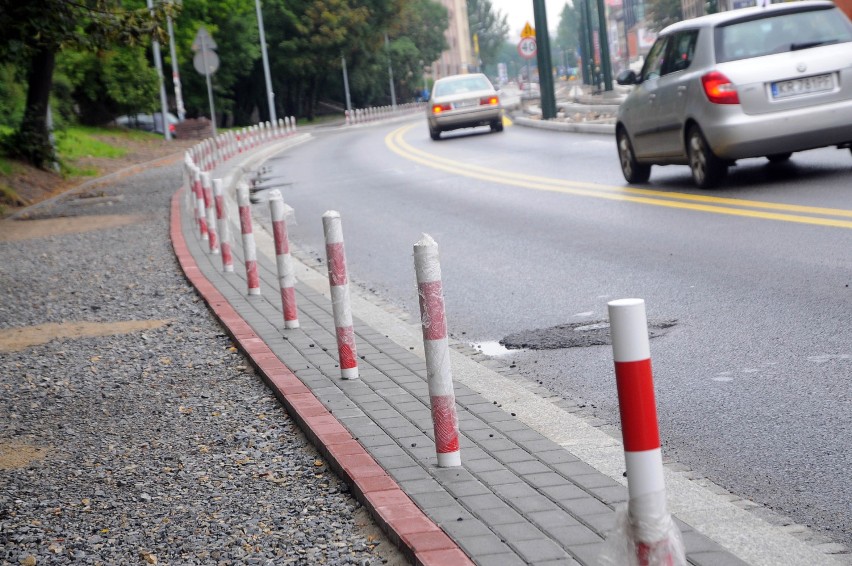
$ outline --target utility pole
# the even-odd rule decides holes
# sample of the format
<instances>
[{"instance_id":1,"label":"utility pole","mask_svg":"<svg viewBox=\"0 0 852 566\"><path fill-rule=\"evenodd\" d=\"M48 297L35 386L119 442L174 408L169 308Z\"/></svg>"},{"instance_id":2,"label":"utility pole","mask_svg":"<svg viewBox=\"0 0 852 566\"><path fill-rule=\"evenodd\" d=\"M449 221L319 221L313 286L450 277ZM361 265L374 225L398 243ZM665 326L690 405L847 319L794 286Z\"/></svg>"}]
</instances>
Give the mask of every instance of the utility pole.
<instances>
[{"instance_id":1,"label":"utility pole","mask_svg":"<svg viewBox=\"0 0 852 566\"><path fill-rule=\"evenodd\" d=\"M274 100L274 93L272 88L270 71L262 15L261 4L261 0L255 0L256 8L263 65L266 85L269 110L270 122L274 124L277 122Z\"/></svg>"},{"instance_id":2,"label":"utility pole","mask_svg":"<svg viewBox=\"0 0 852 566\"><path fill-rule=\"evenodd\" d=\"M556 118L556 107L550 48L549 33L547 25L546 9L544 0L533 0L536 35L537 57L541 98L542 118L546 120Z\"/></svg>"},{"instance_id":3,"label":"utility pole","mask_svg":"<svg viewBox=\"0 0 852 566\"><path fill-rule=\"evenodd\" d=\"M157 39L153 39L152 46L153 57L157 74L159 79L159 90L161 106L161 114L165 141L170 141L172 138L169 128L168 117L168 108L164 81L163 76L159 42ZM153 4L152 0L147 0L147 6L153 13Z\"/></svg>"},{"instance_id":4,"label":"utility pole","mask_svg":"<svg viewBox=\"0 0 852 566\"><path fill-rule=\"evenodd\" d=\"M394 84L391 56L389 45L389 40L386 31L384 35L386 51L388 59L388 70L389 76L390 92L392 104L392 108L395 110L397 106Z\"/></svg>"},{"instance_id":5,"label":"utility pole","mask_svg":"<svg viewBox=\"0 0 852 566\"><path fill-rule=\"evenodd\" d=\"M350 92L348 77L346 58L342 55L341 57L342 61L342 68L345 93L346 107L347 111L351 112L352 110Z\"/></svg>"},{"instance_id":6,"label":"utility pole","mask_svg":"<svg viewBox=\"0 0 852 566\"><path fill-rule=\"evenodd\" d=\"M171 16L167 16L167 26L169 37L172 72L176 103L176 109L179 121L185 120L185 108L182 96L182 88L175 45L173 23ZM180 5L182 1L178 0L176 4Z\"/></svg>"}]
</instances>

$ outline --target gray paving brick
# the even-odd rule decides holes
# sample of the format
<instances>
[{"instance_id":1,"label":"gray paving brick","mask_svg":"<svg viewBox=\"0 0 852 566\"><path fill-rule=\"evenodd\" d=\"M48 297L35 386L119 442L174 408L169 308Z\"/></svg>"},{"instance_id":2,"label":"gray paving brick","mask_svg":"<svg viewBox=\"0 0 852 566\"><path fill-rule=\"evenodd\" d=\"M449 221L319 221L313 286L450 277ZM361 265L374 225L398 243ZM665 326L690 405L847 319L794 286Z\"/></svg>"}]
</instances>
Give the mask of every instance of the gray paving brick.
<instances>
[{"instance_id":1,"label":"gray paving brick","mask_svg":"<svg viewBox=\"0 0 852 566\"><path fill-rule=\"evenodd\" d=\"M438 521L430 512L430 518L434 519L454 540L459 540L463 537L466 538L483 536L493 534L490 528L480 521L473 518L459 521L457 517L445 522ZM448 515L454 515L447 509Z\"/></svg>"},{"instance_id":2,"label":"gray paving brick","mask_svg":"<svg viewBox=\"0 0 852 566\"><path fill-rule=\"evenodd\" d=\"M464 460L464 454L462 454L463 464L469 470L474 473L480 473L489 471L502 470L506 468L501 463L491 458L475 459Z\"/></svg>"},{"instance_id":3,"label":"gray paving brick","mask_svg":"<svg viewBox=\"0 0 852 566\"><path fill-rule=\"evenodd\" d=\"M458 504L452 496L443 491L441 492L429 492L417 494L411 494L410 497L418 506L425 510L436 508L447 507Z\"/></svg>"},{"instance_id":4,"label":"gray paving brick","mask_svg":"<svg viewBox=\"0 0 852 566\"><path fill-rule=\"evenodd\" d=\"M507 467L521 476L545 473L549 471L549 468L540 462L528 460L527 461L511 462L506 463Z\"/></svg>"},{"instance_id":5,"label":"gray paving brick","mask_svg":"<svg viewBox=\"0 0 852 566\"><path fill-rule=\"evenodd\" d=\"M575 475L571 476L571 481L581 487L588 489L593 488L616 487L623 487L623 486L609 477L599 472L593 474Z\"/></svg>"},{"instance_id":6,"label":"gray paving brick","mask_svg":"<svg viewBox=\"0 0 852 566\"><path fill-rule=\"evenodd\" d=\"M523 479L528 482L537 489L562 485L566 485L568 483L566 479L559 474L552 471L546 471L541 473L524 474Z\"/></svg>"},{"instance_id":7,"label":"gray paving brick","mask_svg":"<svg viewBox=\"0 0 852 566\"><path fill-rule=\"evenodd\" d=\"M574 524L566 524L558 526L550 526L544 529L548 535L561 545L566 548L578 545L597 543L602 542L602 537L595 532L584 525Z\"/></svg>"},{"instance_id":8,"label":"gray paving brick","mask_svg":"<svg viewBox=\"0 0 852 566\"><path fill-rule=\"evenodd\" d=\"M627 488L621 485L613 487L593 488L588 490L590 493L608 505L612 505L627 502L629 497Z\"/></svg>"},{"instance_id":9,"label":"gray paving brick","mask_svg":"<svg viewBox=\"0 0 852 566\"><path fill-rule=\"evenodd\" d=\"M747 566L747 563L727 552L702 552L687 554L688 561L696 566Z\"/></svg>"},{"instance_id":10,"label":"gray paving brick","mask_svg":"<svg viewBox=\"0 0 852 566\"><path fill-rule=\"evenodd\" d=\"M530 563L535 564L542 561L549 560L566 559L570 557L568 553L554 542L546 539L540 540L524 540L511 543L511 547L515 549L522 557Z\"/></svg>"},{"instance_id":11,"label":"gray paving brick","mask_svg":"<svg viewBox=\"0 0 852 566\"><path fill-rule=\"evenodd\" d=\"M554 509L556 510L536 511L525 514L525 517L542 529L555 528L559 527L580 525L579 521L572 516L566 511L562 509Z\"/></svg>"},{"instance_id":12,"label":"gray paving brick","mask_svg":"<svg viewBox=\"0 0 852 566\"><path fill-rule=\"evenodd\" d=\"M605 542L603 542L589 544L572 546L569 550L576 560L583 566L598 566L601 553L604 547Z\"/></svg>"},{"instance_id":13,"label":"gray paving brick","mask_svg":"<svg viewBox=\"0 0 852 566\"><path fill-rule=\"evenodd\" d=\"M497 525L492 526L494 532L509 544L511 544L516 541L543 539L545 535L538 528L523 519L522 521Z\"/></svg>"},{"instance_id":14,"label":"gray paving brick","mask_svg":"<svg viewBox=\"0 0 852 566\"><path fill-rule=\"evenodd\" d=\"M397 482L404 483L410 481L417 481L427 479L433 479L430 473L420 466L412 463L409 458L407 461L407 465L394 467L383 466L388 472ZM397 461L401 463L407 460L401 458Z\"/></svg>"},{"instance_id":15,"label":"gray paving brick","mask_svg":"<svg viewBox=\"0 0 852 566\"><path fill-rule=\"evenodd\" d=\"M582 519L586 516L591 515L598 515L612 510L597 499L588 496L583 498L562 500L559 501L560 506L565 508L574 515Z\"/></svg>"},{"instance_id":16,"label":"gray paving brick","mask_svg":"<svg viewBox=\"0 0 852 566\"><path fill-rule=\"evenodd\" d=\"M527 563L514 552L506 547L505 551L498 553L490 553L484 556L477 556L473 557L476 563L485 566L528 566Z\"/></svg>"},{"instance_id":17,"label":"gray paving brick","mask_svg":"<svg viewBox=\"0 0 852 566\"><path fill-rule=\"evenodd\" d=\"M493 494L485 494L483 495L477 495L467 496L459 498L462 503L475 515L476 515L482 510L498 508L503 508L506 506L505 502Z\"/></svg>"},{"instance_id":18,"label":"gray paving brick","mask_svg":"<svg viewBox=\"0 0 852 566\"><path fill-rule=\"evenodd\" d=\"M582 519L590 528L600 536L604 537L614 529L617 515L615 512L609 512L605 513L592 515L584 515Z\"/></svg>"},{"instance_id":19,"label":"gray paving brick","mask_svg":"<svg viewBox=\"0 0 852 566\"><path fill-rule=\"evenodd\" d=\"M479 536L469 537L456 541L464 549L467 554L475 559L480 558L485 561L484 556L489 556L489 559L483 564L502 564L502 562L490 562L495 559L489 555L511 553L509 546L502 542L500 538L492 533L487 533Z\"/></svg>"},{"instance_id":20,"label":"gray paving brick","mask_svg":"<svg viewBox=\"0 0 852 566\"><path fill-rule=\"evenodd\" d=\"M397 480L406 493L411 494L432 493L445 491L443 487L436 481L430 477L429 478L401 481Z\"/></svg>"},{"instance_id":21,"label":"gray paving brick","mask_svg":"<svg viewBox=\"0 0 852 566\"><path fill-rule=\"evenodd\" d=\"M500 502L498 506L485 509L476 510L476 516L480 518L483 522L491 526L498 525L523 522L524 517L514 509L504 502Z\"/></svg>"},{"instance_id":22,"label":"gray paving brick","mask_svg":"<svg viewBox=\"0 0 852 566\"><path fill-rule=\"evenodd\" d=\"M581 475L586 475L600 472L591 466L581 461L578 460L569 462L554 464L553 469L569 477Z\"/></svg>"},{"instance_id":23,"label":"gray paving brick","mask_svg":"<svg viewBox=\"0 0 852 566\"><path fill-rule=\"evenodd\" d=\"M495 486L519 482L517 475L506 469L500 469L498 470L478 473L477 476L484 484L491 486Z\"/></svg>"},{"instance_id":24,"label":"gray paving brick","mask_svg":"<svg viewBox=\"0 0 852 566\"><path fill-rule=\"evenodd\" d=\"M495 457L509 468L513 470L517 473L540 473L549 471L549 468L537 461L527 452L519 447L510 450L496 451L492 452ZM518 472L521 469L525 470L525 472Z\"/></svg>"}]
</instances>

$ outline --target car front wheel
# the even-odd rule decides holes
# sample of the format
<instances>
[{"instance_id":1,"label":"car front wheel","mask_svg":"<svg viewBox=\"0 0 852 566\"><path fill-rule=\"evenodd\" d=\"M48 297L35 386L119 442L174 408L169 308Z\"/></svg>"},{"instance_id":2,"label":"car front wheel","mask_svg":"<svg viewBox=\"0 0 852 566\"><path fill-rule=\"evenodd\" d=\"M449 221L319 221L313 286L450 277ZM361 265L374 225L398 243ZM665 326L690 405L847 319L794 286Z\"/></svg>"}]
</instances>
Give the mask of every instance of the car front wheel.
<instances>
[{"instance_id":1,"label":"car front wheel","mask_svg":"<svg viewBox=\"0 0 852 566\"><path fill-rule=\"evenodd\" d=\"M617 145L622 172L625 179L628 183L642 183L647 182L650 176L651 169L651 165L640 164L636 161L634 152L629 137L624 129L619 129L617 136Z\"/></svg>"},{"instance_id":2,"label":"car front wheel","mask_svg":"<svg viewBox=\"0 0 852 566\"><path fill-rule=\"evenodd\" d=\"M699 188L706 189L717 186L726 176L728 167L726 163L713 153L700 130L696 125L690 129L687 139L687 147L691 171L694 182Z\"/></svg>"}]
</instances>

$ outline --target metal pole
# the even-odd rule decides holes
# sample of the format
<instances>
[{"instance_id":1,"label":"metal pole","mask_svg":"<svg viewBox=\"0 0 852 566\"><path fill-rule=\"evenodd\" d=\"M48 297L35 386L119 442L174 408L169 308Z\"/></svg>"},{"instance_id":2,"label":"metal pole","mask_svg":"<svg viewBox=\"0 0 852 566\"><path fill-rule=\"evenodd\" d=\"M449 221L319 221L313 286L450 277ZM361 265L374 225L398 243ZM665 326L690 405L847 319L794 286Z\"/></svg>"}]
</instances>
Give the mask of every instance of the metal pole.
<instances>
[{"instance_id":1,"label":"metal pole","mask_svg":"<svg viewBox=\"0 0 852 566\"><path fill-rule=\"evenodd\" d=\"M390 90L392 106L393 109L396 109L397 104L394 86L393 72L392 68L390 50L389 45L389 41L387 33L385 33L385 42L386 50L388 58L388 67Z\"/></svg>"},{"instance_id":2,"label":"metal pole","mask_svg":"<svg viewBox=\"0 0 852 566\"><path fill-rule=\"evenodd\" d=\"M342 65L344 85L345 89L346 109L351 113L352 109L351 102L347 68L346 58L342 55Z\"/></svg>"},{"instance_id":3,"label":"metal pole","mask_svg":"<svg viewBox=\"0 0 852 566\"><path fill-rule=\"evenodd\" d=\"M275 123L277 122L274 100L274 93L272 87L270 71L267 52L261 6L260 0L256 0L256 7L262 56L267 92L269 110L270 122Z\"/></svg>"},{"instance_id":4,"label":"metal pole","mask_svg":"<svg viewBox=\"0 0 852 566\"><path fill-rule=\"evenodd\" d=\"M182 121L185 119L185 108L182 96L182 89L175 44L172 18L169 16L167 19L168 32L170 41L170 47L171 63L176 103L176 108L179 120Z\"/></svg>"},{"instance_id":5,"label":"metal pole","mask_svg":"<svg viewBox=\"0 0 852 566\"><path fill-rule=\"evenodd\" d=\"M544 0L534 0L534 15L536 26L537 60L539 71L539 78L541 97L542 118L546 120L556 118L556 104L552 71L552 62L550 46L549 33L547 26L546 8Z\"/></svg>"},{"instance_id":6,"label":"metal pole","mask_svg":"<svg viewBox=\"0 0 852 566\"><path fill-rule=\"evenodd\" d=\"M601 69L603 74L604 86L604 91L612 91L613 87L608 35L606 15L605 8L603 0L597 0L599 27L601 62Z\"/></svg>"},{"instance_id":7,"label":"metal pole","mask_svg":"<svg viewBox=\"0 0 852 566\"><path fill-rule=\"evenodd\" d=\"M217 133L215 111L213 96L211 79L206 55L207 51L206 42L206 37L202 35L201 38L201 45L202 61L205 71L211 117L212 135L215 139Z\"/></svg>"},{"instance_id":8,"label":"metal pole","mask_svg":"<svg viewBox=\"0 0 852 566\"><path fill-rule=\"evenodd\" d=\"M165 140L169 142L172 138L168 122L168 108L163 75L159 42L157 39L153 39L152 44L153 57L159 81L159 90L161 106L161 113ZM147 0L147 6L153 13L153 5L152 0Z\"/></svg>"}]
</instances>

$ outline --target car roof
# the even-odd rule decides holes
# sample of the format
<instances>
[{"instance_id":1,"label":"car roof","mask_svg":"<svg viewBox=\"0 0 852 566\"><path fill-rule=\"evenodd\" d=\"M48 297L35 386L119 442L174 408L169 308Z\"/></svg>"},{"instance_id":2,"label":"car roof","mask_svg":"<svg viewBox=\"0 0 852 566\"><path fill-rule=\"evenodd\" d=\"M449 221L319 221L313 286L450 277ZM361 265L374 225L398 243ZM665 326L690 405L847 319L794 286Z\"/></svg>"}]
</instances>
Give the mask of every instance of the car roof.
<instances>
[{"instance_id":1,"label":"car roof","mask_svg":"<svg viewBox=\"0 0 852 566\"><path fill-rule=\"evenodd\" d=\"M713 27L723 24L740 20L748 20L768 14L786 13L802 11L817 8L827 9L835 7L834 3L829 0L804 0L800 1L788 2L776 4L771 4L765 7L751 7L715 13L675 23L663 29L658 35L662 36L684 30Z\"/></svg>"},{"instance_id":2,"label":"car roof","mask_svg":"<svg viewBox=\"0 0 852 566\"><path fill-rule=\"evenodd\" d=\"M469 73L467 74L462 74L445 77L439 79L434 82L452 82L452 81L468 79L474 77L484 77L487 81L487 76L481 73Z\"/></svg>"}]
</instances>

